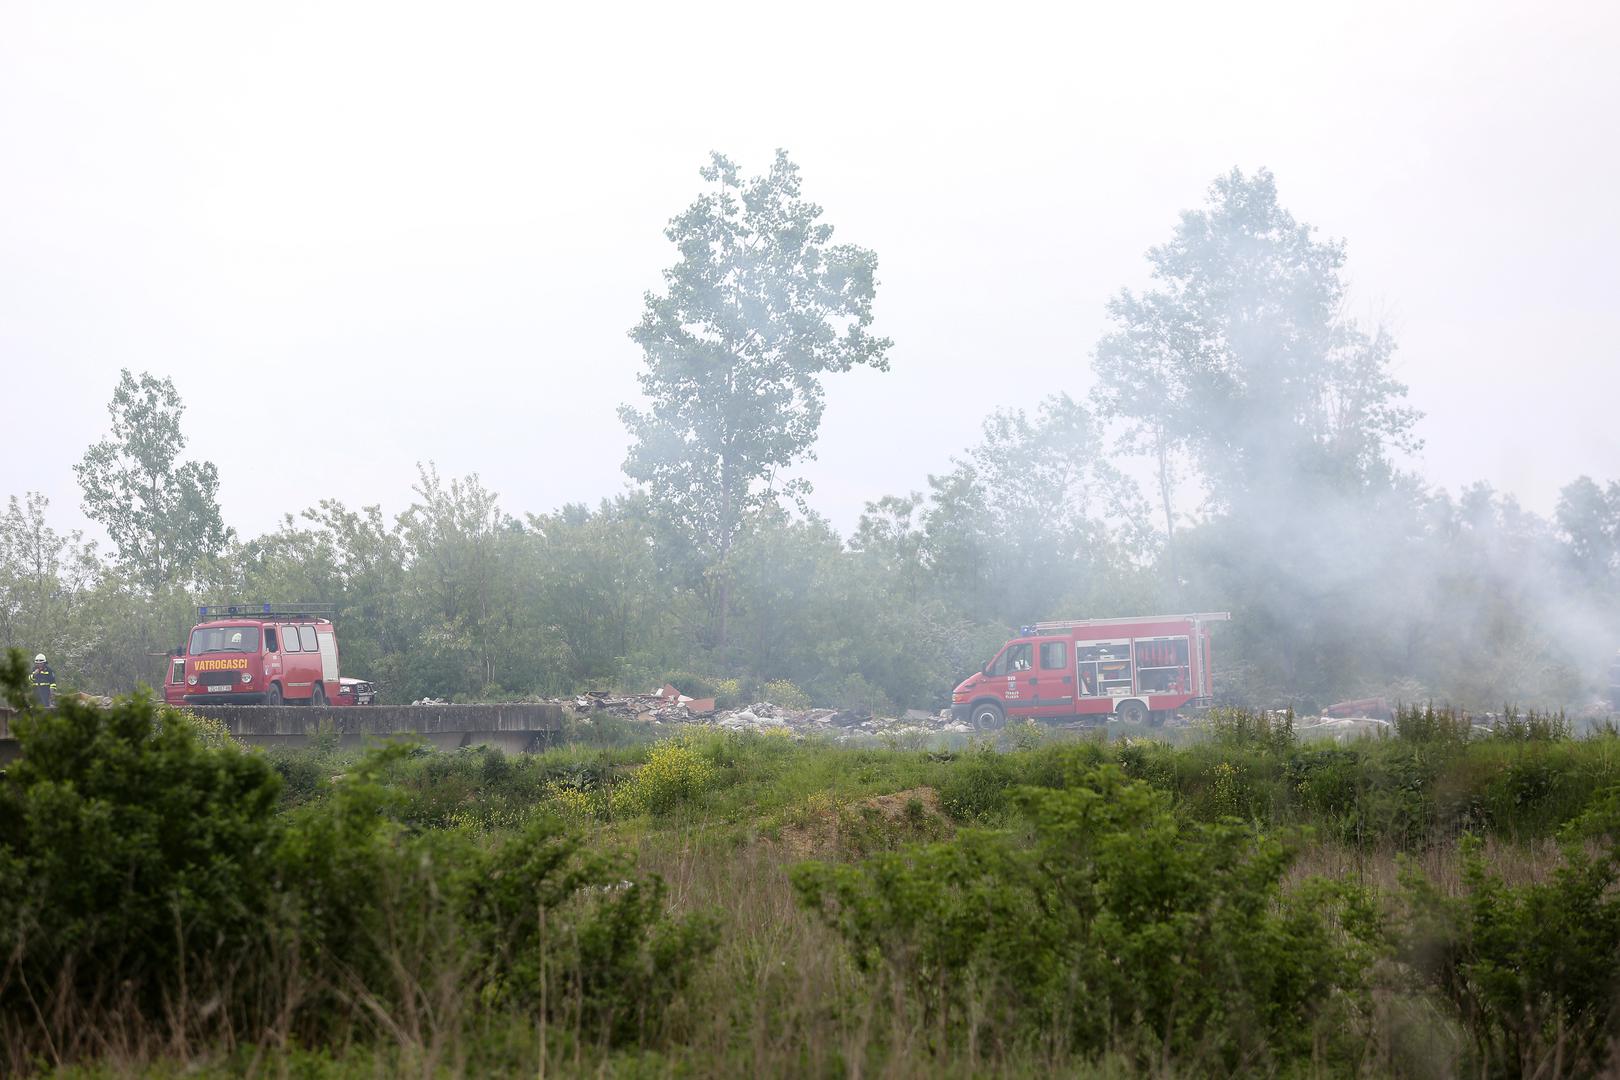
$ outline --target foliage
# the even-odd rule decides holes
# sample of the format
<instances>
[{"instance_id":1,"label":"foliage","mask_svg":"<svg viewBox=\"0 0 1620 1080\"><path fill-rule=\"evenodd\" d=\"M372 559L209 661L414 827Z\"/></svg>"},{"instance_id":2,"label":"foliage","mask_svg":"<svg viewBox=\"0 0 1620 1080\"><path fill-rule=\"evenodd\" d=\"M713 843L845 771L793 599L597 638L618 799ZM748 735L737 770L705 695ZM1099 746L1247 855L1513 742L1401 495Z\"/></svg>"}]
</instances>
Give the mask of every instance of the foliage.
<instances>
[{"instance_id":1,"label":"foliage","mask_svg":"<svg viewBox=\"0 0 1620 1080\"><path fill-rule=\"evenodd\" d=\"M994 412L983 424L981 439L945 474L928 478L933 499L923 515L928 561L954 592L968 598L973 607L1015 624L1062 617L1074 611L1101 612L1121 602L1134 569L1145 564L1155 545L1146 507L1133 483L1113 462L1104 445L1103 429L1089 410L1064 394L1043 400L1033 420L1022 411Z\"/></svg>"},{"instance_id":2,"label":"foliage","mask_svg":"<svg viewBox=\"0 0 1620 1080\"><path fill-rule=\"evenodd\" d=\"M1099 1054L1122 1040L1144 1067L1154 1061L1211 1058L1227 1070L1264 1068L1270 1054L1300 1055L1336 1021L1335 994L1358 994L1369 958L1365 912L1355 895L1320 882L1284 898L1279 882L1291 858L1285 845L1232 824L1186 824L1178 821L1162 794L1110 767L1089 771L1061 790L1021 789L1015 795L1034 835L1027 848L1005 833L966 832L952 842L875 856L856 866L806 863L793 873L801 898L843 936L863 969L881 969L925 1003L927 1025L939 1033L940 1051L978 1025L984 1032L1026 1029L1025 1038L1056 1029L1083 1055Z\"/></svg>"},{"instance_id":3,"label":"foliage","mask_svg":"<svg viewBox=\"0 0 1620 1080\"><path fill-rule=\"evenodd\" d=\"M0 1007L15 1011L29 998L63 994L90 1007L109 1006L127 995L135 1007L153 1012L182 992L186 973L233 963L257 940L268 915L272 870L265 856L276 832L271 816L280 782L266 763L224 739L203 739L192 724L142 694L117 701L108 711L67 698L52 712L23 711L11 723L25 754L0 780L0 915L9 959L0 982ZM7 676L8 693L20 689L26 677L22 654L14 650Z\"/></svg>"},{"instance_id":4,"label":"foliage","mask_svg":"<svg viewBox=\"0 0 1620 1080\"><path fill-rule=\"evenodd\" d=\"M1192 446L1217 499L1242 508L1256 496L1275 498L1275 487L1326 476L1363 479L1387 469L1386 450L1410 446L1417 413L1399 403L1406 389L1388 373L1393 342L1381 329L1369 335L1344 318L1343 243L1318 240L1278 202L1275 180L1265 169L1250 177L1235 170L1212 183L1206 208L1184 213L1170 240L1148 253L1156 288L1142 295L1125 289L1109 306L1116 328L1098 347L1097 364L1104 403L1150 436L1156 450Z\"/></svg>"},{"instance_id":5,"label":"foliage","mask_svg":"<svg viewBox=\"0 0 1620 1080\"><path fill-rule=\"evenodd\" d=\"M728 599L725 563L749 515L774 504L778 494L802 495L809 487L803 480L783 483L777 474L808 457L823 413L822 375L864 365L886 370L888 340L870 335L877 257L867 249L831 243L833 227L819 222L821 207L802 199L798 168L779 150L768 172L746 180L731 161L717 152L700 174L711 187L671 222L665 234L680 250L680 260L664 274L665 293L647 293L643 318L630 335L643 350L645 366L639 378L648 408L621 407L620 414L634 441L624 467L631 479L646 486L656 515L680 540L699 571L710 575L715 587L713 642L725 645Z\"/></svg>"},{"instance_id":6,"label":"foliage","mask_svg":"<svg viewBox=\"0 0 1620 1080\"><path fill-rule=\"evenodd\" d=\"M714 781L715 773L708 761L694 747L674 739L656 744L649 752L646 763L637 769L630 781L614 787L612 802L615 811L623 813L646 812L656 814L665 814L679 804L700 796Z\"/></svg>"},{"instance_id":7,"label":"foliage","mask_svg":"<svg viewBox=\"0 0 1620 1080\"><path fill-rule=\"evenodd\" d=\"M1592 1075L1610 1064L1620 1021L1614 1003L1620 988L1620 838L1613 799L1567 832L1562 845L1563 860L1548 879L1513 886L1487 867L1478 837L1465 837L1462 847L1463 895L1455 896L1409 867L1403 878L1408 917L1394 934L1399 955L1422 984L1432 988L1452 1005L1471 1036L1479 1070L1494 1075ZM1597 851L1589 850L1584 841L1594 829L1603 836Z\"/></svg>"},{"instance_id":8,"label":"foliage","mask_svg":"<svg viewBox=\"0 0 1620 1080\"><path fill-rule=\"evenodd\" d=\"M90 447L75 470L84 493L86 514L108 531L122 563L151 594L189 580L202 560L221 553L232 535L221 519L217 496L219 477L213 463L177 461L187 442L179 426L184 409L172 380L143 373L138 379L125 368L108 407L112 430L108 437Z\"/></svg>"},{"instance_id":9,"label":"foliage","mask_svg":"<svg viewBox=\"0 0 1620 1080\"><path fill-rule=\"evenodd\" d=\"M1516 700L1582 717L1601 703L1620 630L1620 480L1580 476L1566 486L1546 520L1482 483L1444 493L1397 469L1398 453L1416 444L1418 421L1393 378L1393 340L1346 317L1347 249L1294 217L1269 174L1226 173L1148 254L1151 283L1117 295L1095 357L1096 386L1083 393L1052 385L1031 409L994 408L942 471L897 494L876 493L849 534L816 515L787 477L812 454L828 372L887 365L888 342L872 335L876 256L837 242L782 156L761 176L745 177L724 157L711 161L704 192L668 228L679 253L636 330L649 399L630 411L632 494L537 514L512 513L476 475L441 477L431 462L419 467L412 504L398 515L321 498L268 533L237 542L219 520L212 466L185 462L181 399L170 381L124 372L112 399L112 430L80 462L88 510L111 530L110 552L52 528L46 501L26 492L0 518L0 644L49 653L61 684L114 694L163 678L163 657L183 640L199 603L307 600L334 606L345 672L380 685L384 701L505 699L611 689L644 691L671 670L737 681L723 704L746 705L771 680L788 680L816 703L886 712L946 706L952 686L991 657L1014 627L1039 619L1136 614L1151 610L1232 610L1216 639L1216 692L1227 704L1310 713L1343 697L1446 702L1477 710ZM1124 459L1142 452L1159 467L1158 508L1141 498Z\"/></svg>"},{"instance_id":10,"label":"foliage","mask_svg":"<svg viewBox=\"0 0 1620 1080\"><path fill-rule=\"evenodd\" d=\"M82 661L82 645L71 632L90 596L100 567L93 542L87 544L78 530L64 536L56 532L47 522L48 499L36 492L29 492L21 502L13 495L4 514L0 516L0 649L19 648L32 652L45 651L56 663Z\"/></svg>"},{"instance_id":11,"label":"foliage","mask_svg":"<svg viewBox=\"0 0 1620 1080\"><path fill-rule=\"evenodd\" d=\"M1612 997L1620 743L1609 733L1584 738L1450 737L1448 727L1340 745L1276 738L1269 718L1229 715L1226 735L1192 742L1024 739L1008 750L891 750L707 730L652 744L567 745L529 756L396 745L357 754L329 745L259 757L156 709L145 749L110 757L141 762L248 762L274 796L267 812L244 822L263 838L209 864L214 881L258 882L250 926L224 908L204 912L227 936L180 936L150 909L145 884L197 871L160 842L110 902L87 894L95 926L150 925L143 946L167 975L130 997L64 1003L54 982L37 1015L11 967L0 1000L0 1059L12 1070L93 1056L127 1074L156 1054L162 1069L235 1072L271 1066L494 1074L601 1071L780 1072L814 1061L816 1073L1165 1075L1459 1073L1592 1073ZM0 904L34 903L73 885L52 860L17 861L43 834L8 817L0 836ZM129 783L99 805L123 821L174 796L128 771ZM244 820L241 803L220 801L192 811L214 823L164 823L179 835L225 837L221 823ZM101 733L76 777L109 794L109 734ZM1421 853L1428 877L1406 870L1400 893L1381 893L1397 846ZM32 741L0 786L9 813L28 774ZM8 957L32 939L13 905L0 932ZM26 709L24 656L7 658L12 697ZM1569 822L1563 857L1551 866L1538 843ZM82 953L64 952L62 971L92 971ZM1345 868L1337 881L1307 878L1308 867ZM1461 828L1486 837L1458 857ZM51 729L56 761L70 728ZM807 854L838 860L789 870Z\"/></svg>"},{"instance_id":12,"label":"foliage","mask_svg":"<svg viewBox=\"0 0 1620 1080\"><path fill-rule=\"evenodd\" d=\"M409 744L384 745L278 814L279 777L268 761L141 694L104 709L70 700L51 713L34 712L26 699L26 659L13 650L3 675L23 756L0 781L0 1039L19 1053L45 1046L59 1059L93 1043L98 1024L170 1024L181 1040L192 1032L277 1023L279 1032L316 1045L369 1022L400 1034L399 1023L441 1024L430 1015L471 999L496 1008L545 1009L551 1019L605 1044L648 1036L714 944L713 918L700 911L672 917L662 881L611 849L596 848L560 820L540 813L495 834L459 825L414 831L404 825L410 794L391 780L421 757ZM654 770L640 789L645 806L658 808L708 770L701 758L655 752ZM512 779L504 759L489 757L479 764L484 779L497 785Z\"/></svg>"},{"instance_id":13,"label":"foliage","mask_svg":"<svg viewBox=\"0 0 1620 1080\"><path fill-rule=\"evenodd\" d=\"M784 708L798 710L808 709L812 703L810 697L792 682L784 678L767 682L763 688L765 700Z\"/></svg>"}]
</instances>

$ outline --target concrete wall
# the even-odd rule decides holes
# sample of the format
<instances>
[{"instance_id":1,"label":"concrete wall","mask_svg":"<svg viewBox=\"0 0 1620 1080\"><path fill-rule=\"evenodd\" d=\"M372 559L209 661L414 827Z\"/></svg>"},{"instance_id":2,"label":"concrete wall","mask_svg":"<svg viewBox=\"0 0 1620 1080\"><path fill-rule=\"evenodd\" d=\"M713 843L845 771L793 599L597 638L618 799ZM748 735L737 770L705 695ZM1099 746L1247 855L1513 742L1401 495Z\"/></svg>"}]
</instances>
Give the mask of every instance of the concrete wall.
<instances>
[{"instance_id":1,"label":"concrete wall","mask_svg":"<svg viewBox=\"0 0 1620 1080\"><path fill-rule=\"evenodd\" d=\"M221 721L235 738L249 746L301 746L321 732L335 733L343 746L358 746L370 740L416 736L439 749L450 750L468 746L493 746L512 754L542 749L562 729L562 707L552 704L473 704L457 705L315 707L307 706L191 706L188 711ZM17 757L17 744L9 731L8 712L0 708L0 763Z\"/></svg>"}]
</instances>

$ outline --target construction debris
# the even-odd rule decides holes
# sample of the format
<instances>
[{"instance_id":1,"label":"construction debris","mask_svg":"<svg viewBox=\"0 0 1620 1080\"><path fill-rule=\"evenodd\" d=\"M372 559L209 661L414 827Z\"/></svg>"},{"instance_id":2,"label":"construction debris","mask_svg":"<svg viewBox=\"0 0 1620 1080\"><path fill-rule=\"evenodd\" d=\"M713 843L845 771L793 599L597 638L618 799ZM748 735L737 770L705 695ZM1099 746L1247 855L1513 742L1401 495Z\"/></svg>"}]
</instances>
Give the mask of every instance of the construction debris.
<instances>
[{"instance_id":1,"label":"construction debris","mask_svg":"<svg viewBox=\"0 0 1620 1080\"><path fill-rule=\"evenodd\" d=\"M776 731L792 733L822 733L839 739L866 736L914 736L971 733L971 726L951 720L947 709L937 714L909 709L901 718L876 716L868 709L837 710L828 708L790 709L764 700L739 709L718 710L715 698L695 699L682 694L669 684L645 694L620 696L596 690L567 701L581 717L606 716L652 724L700 723L731 731Z\"/></svg>"}]
</instances>

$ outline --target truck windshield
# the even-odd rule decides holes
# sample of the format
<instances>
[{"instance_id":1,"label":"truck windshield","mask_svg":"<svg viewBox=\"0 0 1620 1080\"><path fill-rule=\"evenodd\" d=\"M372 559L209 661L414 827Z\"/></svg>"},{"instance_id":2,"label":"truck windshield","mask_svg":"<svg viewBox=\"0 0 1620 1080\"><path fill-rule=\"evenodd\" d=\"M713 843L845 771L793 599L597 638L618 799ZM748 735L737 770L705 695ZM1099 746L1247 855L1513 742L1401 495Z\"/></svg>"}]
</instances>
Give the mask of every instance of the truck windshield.
<instances>
[{"instance_id":1,"label":"truck windshield","mask_svg":"<svg viewBox=\"0 0 1620 1080\"><path fill-rule=\"evenodd\" d=\"M260 631L258 627L245 627L218 627L194 629L190 641L189 654L194 656L206 653L229 652L255 653L259 651Z\"/></svg>"}]
</instances>

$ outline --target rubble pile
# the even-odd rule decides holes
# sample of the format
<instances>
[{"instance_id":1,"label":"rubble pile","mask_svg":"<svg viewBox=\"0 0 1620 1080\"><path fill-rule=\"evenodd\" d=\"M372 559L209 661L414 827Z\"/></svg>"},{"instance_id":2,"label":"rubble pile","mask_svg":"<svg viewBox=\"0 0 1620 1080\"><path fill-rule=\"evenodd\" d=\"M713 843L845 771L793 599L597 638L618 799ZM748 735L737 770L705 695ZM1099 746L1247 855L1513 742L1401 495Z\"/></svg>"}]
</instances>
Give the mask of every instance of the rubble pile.
<instances>
[{"instance_id":1,"label":"rubble pile","mask_svg":"<svg viewBox=\"0 0 1620 1080\"><path fill-rule=\"evenodd\" d=\"M718 710L713 698L693 699L669 685L643 695L617 696L601 691L581 695L568 702L582 716L604 715L653 724L702 723L725 730L746 731L778 730L797 734L822 733L838 738L883 735L967 734L972 730L969 724L951 721L948 709L936 714L910 709L901 717L878 717L868 709L839 710L826 708L790 709L764 700L739 709Z\"/></svg>"},{"instance_id":2,"label":"rubble pile","mask_svg":"<svg viewBox=\"0 0 1620 1080\"><path fill-rule=\"evenodd\" d=\"M598 713L644 722L659 723L684 722L709 716L715 712L715 699L694 699L680 693L675 687L666 684L663 688L642 695L614 696L605 691L593 691L573 699L571 703L576 713L588 715Z\"/></svg>"}]
</instances>

